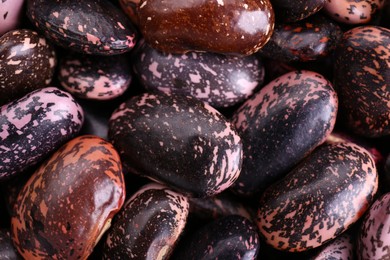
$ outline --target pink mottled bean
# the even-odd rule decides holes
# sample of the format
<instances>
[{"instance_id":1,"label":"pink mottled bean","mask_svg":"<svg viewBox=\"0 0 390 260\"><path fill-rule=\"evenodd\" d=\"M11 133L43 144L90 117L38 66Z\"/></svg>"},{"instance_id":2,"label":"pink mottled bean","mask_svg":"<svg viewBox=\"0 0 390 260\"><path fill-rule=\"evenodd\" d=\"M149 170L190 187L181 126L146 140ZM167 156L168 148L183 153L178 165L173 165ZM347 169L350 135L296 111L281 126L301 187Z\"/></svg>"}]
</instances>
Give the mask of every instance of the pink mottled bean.
<instances>
[{"instance_id":1,"label":"pink mottled bean","mask_svg":"<svg viewBox=\"0 0 390 260\"><path fill-rule=\"evenodd\" d=\"M360 233L358 239L358 245L357 250L359 259L364 260L383 259L387 259L390 255L390 193L386 193L375 201L371 207L368 213L365 217L362 224L360 229Z\"/></svg>"},{"instance_id":2,"label":"pink mottled bean","mask_svg":"<svg viewBox=\"0 0 390 260\"><path fill-rule=\"evenodd\" d=\"M242 154L242 146L241 139L230 122L211 106L192 97L159 92L154 94L147 93L134 97L122 104L111 116L109 128L109 138L120 153L125 169L134 173L145 176L186 193L201 197L211 196L221 192L231 186L240 174Z\"/></svg>"},{"instance_id":3,"label":"pink mottled bean","mask_svg":"<svg viewBox=\"0 0 390 260\"><path fill-rule=\"evenodd\" d=\"M378 188L378 175L374 161L371 156L365 149L354 144L344 143L324 144L315 150L286 176L278 182L270 186L263 194L259 202L258 217L257 223L260 231L267 243L277 249L292 252L299 252L318 247L335 238L346 230L361 217L371 204Z\"/></svg>"},{"instance_id":4,"label":"pink mottled bean","mask_svg":"<svg viewBox=\"0 0 390 260\"><path fill-rule=\"evenodd\" d=\"M104 247L103 259L125 259L129 258L148 259L168 259L176 245L181 234L184 229L189 211L189 206L188 199L183 195L173 191L163 185L152 183L143 187L138 191L127 201L122 210L117 216L117 220L108 234Z\"/></svg>"},{"instance_id":5,"label":"pink mottled bean","mask_svg":"<svg viewBox=\"0 0 390 260\"><path fill-rule=\"evenodd\" d=\"M1 107L0 116L0 159L0 181L19 173L41 161L46 156L57 149L64 143L72 138L80 131L83 121L83 110L70 94L54 87L50 87L34 91L18 100Z\"/></svg>"}]
</instances>

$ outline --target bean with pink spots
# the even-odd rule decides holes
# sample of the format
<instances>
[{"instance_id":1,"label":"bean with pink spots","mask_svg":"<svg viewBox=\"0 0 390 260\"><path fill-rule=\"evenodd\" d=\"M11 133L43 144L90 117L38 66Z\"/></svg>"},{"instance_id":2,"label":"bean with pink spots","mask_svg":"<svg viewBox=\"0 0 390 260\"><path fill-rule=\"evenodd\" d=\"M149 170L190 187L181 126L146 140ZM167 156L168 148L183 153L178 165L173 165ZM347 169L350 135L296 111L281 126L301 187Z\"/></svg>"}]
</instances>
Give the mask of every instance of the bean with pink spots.
<instances>
[{"instance_id":1,"label":"bean with pink spots","mask_svg":"<svg viewBox=\"0 0 390 260\"><path fill-rule=\"evenodd\" d=\"M390 259L390 193L386 193L376 200L371 207L368 213L365 217L363 221L360 229L360 233L358 239L358 243L357 250L359 259L364 260L370 260L374 259L383 260Z\"/></svg>"},{"instance_id":2,"label":"bean with pink spots","mask_svg":"<svg viewBox=\"0 0 390 260\"><path fill-rule=\"evenodd\" d=\"M199 99L208 103L214 107L226 107L235 105L242 102L255 92L262 85L264 78L264 69L260 59L254 56L240 57L236 57L204 52L190 52L181 55L177 54L162 53L144 44L136 55L135 60L134 67L140 80L147 90L157 90L194 96Z\"/></svg>"},{"instance_id":3,"label":"bean with pink spots","mask_svg":"<svg viewBox=\"0 0 390 260\"><path fill-rule=\"evenodd\" d=\"M314 151L286 176L278 182L270 186L264 193L259 201L258 218L257 223L261 234L265 241L276 249L294 252L304 251L318 247L335 238L341 234L362 217L373 201L378 188L378 175L374 161L366 150L352 143L346 143L325 144L319 147Z\"/></svg>"},{"instance_id":4,"label":"bean with pink spots","mask_svg":"<svg viewBox=\"0 0 390 260\"><path fill-rule=\"evenodd\" d=\"M244 195L253 195L261 192L271 184L284 176L301 160L311 152L314 148L323 143L334 127L338 105L338 99L331 83L318 73L307 71L292 71L272 81L249 99L234 113L232 120L243 141L244 156L241 174L233 188L235 192Z\"/></svg>"},{"instance_id":5,"label":"bean with pink spots","mask_svg":"<svg viewBox=\"0 0 390 260\"><path fill-rule=\"evenodd\" d=\"M74 138L59 149L37 169L18 195L15 212L11 220L11 233L13 242L19 253L26 259L86 259L105 232L110 226L113 217L123 206L125 198L125 184L119 155L110 143L96 136L87 135Z\"/></svg>"},{"instance_id":6,"label":"bean with pink spots","mask_svg":"<svg viewBox=\"0 0 390 260\"><path fill-rule=\"evenodd\" d=\"M20 29L9 32L3 35L0 39L0 105L8 103L25 95L34 90L48 86L51 82L56 68L57 60L54 48L45 38L34 31L25 29Z\"/></svg>"},{"instance_id":7,"label":"bean with pink spots","mask_svg":"<svg viewBox=\"0 0 390 260\"><path fill-rule=\"evenodd\" d=\"M1 107L0 116L0 180L6 179L19 173L36 164L67 141L74 137L81 129L83 122L83 112L80 106L69 93L63 91L53 87L49 87L34 91L18 100Z\"/></svg>"},{"instance_id":8,"label":"bean with pink spots","mask_svg":"<svg viewBox=\"0 0 390 260\"><path fill-rule=\"evenodd\" d=\"M80 98L99 100L106 100L113 99L121 95L126 91L130 84L132 79L131 68L127 56L120 55L104 57L100 56L82 55L69 52L63 56L59 66L58 78L61 84L67 91Z\"/></svg>"},{"instance_id":9,"label":"bean with pink spots","mask_svg":"<svg viewBox=\"0 0 390 260\"><path fill-rule=\"evenodd\" d=\"M374 26L359 26L345 32L343 38L335 52L334 73L334 82L340 98L340 116L342 122L355 133L367 137L380 137L390 134L390 61L390 30L382 27Z\"/></svg>"},{"instance_id":10,"label":"bean with pink spots","mask_svg":"<svg viewBox=\"0 0 390 260\"><path fill-rule=\"evenodd\" d=\"M189 207L187 198L179 193L175 192L164 186L159 184L148 184L135 193L125 204L122 211L118 214L112 228L108 232L103 251L103 259L168 259L173 251L184 228L187 221Z\"/></svg>"},{"instance_id":11,"label":"bean with pink spots","mask_svg":"<svg viewBox=\"0 0 390 260\"><path fill-rule=\"evenodd\" d=\"M385 0L326 0L324 7L324 13L328 14L331 17L336 21L347 24L365 24L371 21L376 13L384 6Z\"/></svg>"},{"instance_id":12,"label":"bean with pink spots","mask_svg":"<svg viewBox=\"0 0 390 260\"><path fill-rule=\"evenodd\" d=\"M27 16L38 29L50 40L63 47L72 49L76 51L89 54L106 55L112 55L130 51L134 47L138 37L134 27L124 13L109 1L105 0L85 0L81 1L65 0L27 0Z\"/></svg>"},{"instance_id":13,"label":"bean with pink spots","mask_svg":"<svg viewBox=\"0 0 390 260\"><path fill-rule=\"evenodd\" d=\"M354 258L354 241L353 237L349 234L343 234L334 240L323 246L320 250L314 257L310 258L310 260L353 260Z\"/></svg>"},{"instance_id":14,"label":"bean with pink spots","mask_svg":"<svg viewBox=\"0 0 390 260\"><path fill-rule=\"evenodd\" d=\"M125 170L166 184L185 193L201 197L211 196L221 192L231 186L240 174L242 155L242 144L239 136L230 122L221 114L209 105L190 96L185 96L160 92L137 95L121 105L112 115L109 124L109 139L120 153Z\"/></svg>"}]
</instances>

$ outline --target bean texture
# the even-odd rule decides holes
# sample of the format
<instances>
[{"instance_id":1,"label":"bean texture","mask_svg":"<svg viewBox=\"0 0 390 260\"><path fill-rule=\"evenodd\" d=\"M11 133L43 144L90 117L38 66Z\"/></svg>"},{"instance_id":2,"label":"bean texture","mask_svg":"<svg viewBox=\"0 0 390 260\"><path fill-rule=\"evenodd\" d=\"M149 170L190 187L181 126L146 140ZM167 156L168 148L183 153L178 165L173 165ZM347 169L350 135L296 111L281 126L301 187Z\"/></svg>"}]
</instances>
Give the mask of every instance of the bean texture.
<instances>
[{"instance_id":1,"label":"bean texture","mask_svg":"<svg viewBox=\"0 0 390 260\"><path fill-rule=\"evenodd\" d=\"M0 137L1 142L0 151L0 179L5 179L17 174L38 163L48 155L53 152L66 142L78 134L82 126L84 117L83 111L79 105L70 94L54 87L50 87L37 90L28 94L15 102L12 102L1 107L0 116L0 124L1 128Z\"/></svg>"},{"instance_id":2,"label":"bean texture","mask_svg":"<svg viewBox=\"0 0 390 260\"><path fill-rule=\"evenodd\" d=\"M142 175L174 187L185 193L203 197L215 195L230 187L240 174L242 158L242 144L239 136L230 122L212 107L192 97L159 92L161 93L148 93L136 96L121 105L112 115L110 121L109 138L120 153L125 169L136 174Z\"/></svg>"},{"instance_id":3,"label":"bean texture","mask_svg":"<svg viewBox=\"0 0 390 260\"><path fill-rule=\"evenodd\" d=\"M63 146L46 161L32 176L19 194L16 205L16 211L11 223L12 239L19 253L26 259L86 259L105 231L109 228L113 217L123 205L125 198L125 190L121 164L119 156L111 144L98 137L85 135L75 138Z\"/></svg>"},{"instance_id":4,"label":"bean texture","mask_svg":"<svg viewBox=\"0 0 390 260\"><path fill-rule=\"evenodd\" d=\"M325 144L318 148L283 179L268 188L260 199L258 213L258 226L261 233L267 243L278 249L293 252L303 251L320 246L341 234L360 218L372 203L378 187L378 179L376 167L372 158L366 150L351 143L339 143L337 144Z\"/></svg>"}]
</instances>

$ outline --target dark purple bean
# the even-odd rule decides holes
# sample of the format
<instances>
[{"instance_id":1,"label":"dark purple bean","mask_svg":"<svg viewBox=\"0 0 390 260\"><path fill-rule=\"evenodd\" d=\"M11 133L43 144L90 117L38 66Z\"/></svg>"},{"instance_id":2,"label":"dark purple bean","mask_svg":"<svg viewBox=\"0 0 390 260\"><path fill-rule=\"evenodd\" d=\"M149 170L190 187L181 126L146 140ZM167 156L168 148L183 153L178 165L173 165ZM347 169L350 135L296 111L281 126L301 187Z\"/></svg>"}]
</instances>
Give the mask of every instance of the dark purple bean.
<instances>
[{"instance_id":1,"label":"dark purple bean","mask_svg":"<svg viewBox=\"0 0 390 260\"><path fill-rule=\"evenodd\" d=\"M79 52L102 55L110 55L122 53L129 51L134 47L137 39L136 32L133 26L125 15L108 0L85 0L81 1L65 0L60 1L42 0L27 0L27 15L34 25L50 40L63 47L72 49Z\"/></svg>"},{"instance_id":2,"label":"dark purple bean","mask_svg":"<svg viewBox=\"0 0 390 260\"><path fill-rule=\"evenodd\" d=\"M237 182L232 186L235 192L244 195L252 195L263 190L268 186L288 173L293 167L316 147L325 141L326 137L330 134L334 127L338 105L337 97L330 82L319 74L308 71L292 71L272 81L256 94L245 102L233 115L232 120L243 141L244 154L242 170Z\"/></svg>"},{"instance_id":3,"label":"dark purple bean","mask_svg":"<svg viewBox=\"0 0 390 260\"><path fill-rule=\"evenodd\" d=\"M159 184L148 184L135 193L126 203L122 211L119 213L113 226L108 233L104 248L104 252L103 259L168 259L172 252L185 226L187 220L189 205L186 197Z\"/></svg>"},{"instance_id":4,"label":"dark purple bean","mask_svg":"<svg viewBox=\"0 0 390 260\"><path fill-rule=\"evenodd\" d=\"M215 219L230 215L239 215L246 218L250 220L252 219L251 214L243 204L243 203L233 196L227 193L222 193L215 196L206 198L195 198L191 197L189 198L190 206L190 213L194 216L196 216L201 219Z\"/></svg>"},{"instance_id":5,"label":"dark purple bean","mask_svg":"<svg viewBox=\"0 0 390 260\"><path fill-rule=\"evenodd\" d=\"M0 159L0 180L3 180L19 173L36 164L67 141L74 137L81 129L83 121L83 112L80 106L69 93L63 91L53 87L36 90L18 100L1 107L0 116Z\"/></svg>"},{"instance_id":6,"label":"dark purple bean","mask_svg":"<svg viewBox=\"0 0 390 260\"><path fill-rule=\"evenodd\" d=\"M0 105L2 105L22 97L30 92L47 86L51 83L57 61L55 52L53 47L45 38L34 31L25 29L8 32L0 38Z\"/></svg>"},{"instance_id":7,"label":"dark purple bean","mask_svg":"<svg viewBox=\"0 0 390 260\"><path fill-rule=\"evenodd\" d=\"M14 248L9 231L4 229L0 229L0 259L5 260L19 260L24 259L20 257L16 249Z\"/></svg>"},{"instance_id":8,"label":"dark purple bean","mask_svg":"<svg viewBox=\"0 0 390 260\"><path fill-rule=\"evenodd\" d=\"M277 20L288 22L294 22L302 20L320 11L324 6L324 5L327 0L271 0L272 5L275 10L275 16Z\"/></svg>"},{"instance_id":9,"label":"dark purple bean","mask_svg":"<svg viewBox=\"0 0 390 260\"><path fill-rule=\"evenodd\" d=\"M190 52L181 55L177 54L164 54L152 48L145 44L137 54L134 65L135 69L141 81L147 90L152 91L156 89L160 91L190 95L208 103L214 107L226 107L235 105L242 102L252 95L256 89L262 85L264 77L264 69L260 60L254 56L240 57L241 58L205 52Z\"/></svg>"},{"instance_id":10,"label":"dark purple bean","mask_svg":"<svg viewBox=\"0 0 390 260\"><path fill-rule=\"evenodd\" d=\"M127 15L133 23L135 25L138 27L139 25L137 10L137 6L139 5L140 1L141 0L119 0L120 5L122 9Z\"/></svg>"},{"instance_id":11,"label":"dark purple bean","mask_svg":"<svg viewBox=\"0 0 390 260\"><path fill-rule=\"evenodd\" d=\"M246 218L236 215L231 215L214 221L191 234L185 244L182 248L178 248L179 252L175 255L173 259L178 260L184 259L193 260L201 259L205 260L218 259L245 259L252 260L256 259L260 249L259 238L256 226Z\"/></svg>"},{"instance_id":12,"label":"dark purple bean","mask_svg":"<svg viewBox=\"0 0 390 260\"><path fill-rule=\"evenodd\" d=\"M63 56L59 66L58 78L61 84L67 91L80 98L99 100L106 100L113 99L123 94L128 88L132 78L130 63L129 63L126 56L120 55L104 57L98 56L82 55L74 53L68 53Z\"/></svg>"},{"instance_id":13,"label":"dark purple bean","mask_svg":"<svg viewBox=\"0 0 390 260\"><path fill-rule=\"evenodd\" d=\"M202 197L215 195L230 187L240 174L242 155L242 145L241 140L231 123L212 107L192 97L159 92L154 94L148 93L136 96L121 105L113 114L110 120L109 133L109 138L120 153L125 169L132 172L166 184L186 193Z\"/></svg>"},{"instance_id":14,"label":"dark purple bean","mask_svg":"<svg viewBox=\"0 0 390 260\"><path fill-rule=\"evenodd\" d=\"M334 74L334 82L340 98L340 111L343 123L355 133L367 137L378 137L390 134L390 88L388 82L390 82L390 30L382 27L370 26L362 26L351 29L345 33L341 42L335 53Z\"/></svg>"},{"instance_id":15,"label":"dark purple bean","mask_svg":"<svg viewBox=\"0 0 390 260\"><path fill-rule=\"evenodd\" d=\"M325 144L319 147L314 151L292 171L280 181L270 186L262 196L259 202L258 219L258 226L267 243L278 249L293 252L303 251L320 246L341 234L360 218L369 207L378 188L378 177L375 164L369 153L364 149L352 143L337 143L335 144Z\"/></svg>"},{"instance_id":16,"label":"dark purple bean","mask_svg":"<svg viewBox=\"0 0 390 260\"><path fill-rule=\"evenodd\" d=\"M342 30L336 23L322 15L315 15L305 20L293 23L277 23L271 38L263 48L258 52L263 56L273 59L285 62L299 61L303 62L315 60L328 56L336 47L343 34Z\"/></svg>"}]
</instances>

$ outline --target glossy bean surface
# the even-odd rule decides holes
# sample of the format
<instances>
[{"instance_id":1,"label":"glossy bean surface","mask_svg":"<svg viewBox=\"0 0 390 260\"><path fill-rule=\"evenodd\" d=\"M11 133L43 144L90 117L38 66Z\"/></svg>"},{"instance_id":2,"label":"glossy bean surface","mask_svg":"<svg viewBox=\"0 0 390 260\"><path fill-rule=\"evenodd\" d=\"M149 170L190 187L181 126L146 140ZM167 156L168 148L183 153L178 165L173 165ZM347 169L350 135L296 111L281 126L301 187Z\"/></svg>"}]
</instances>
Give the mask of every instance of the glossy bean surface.
<instances>
[{"instance_id":1,"label":"glossy bean surface","mask_svg":"<svg viewBox=\"0 0 390 260\"><path fill-rule=\"evenodd\" d=\"M233 190L237 193L248 196L263 191L269 185L282 177L315 148L323 142L333 129L335 123L338 106L338 99L331 83L320 74L308 71L293 71L273 80L239 107L233 115L232 120L243 141L243 164L241 173L237 181L233 186Z\"/></svg>"},{"instance_id":2,"label":"glossy bean surface","mask_svg":"<svg viewBox=\"0 0 390 260\"><path fill-rule=\"evenodd\" d=\"M36 164L67 141L76 136L82 127L84 115L83 111L79 105L70 94L54 87L50 87L37 90L28 94L20 99L5 105L1 107L0 116L0 138L1 142L0 151L0 156L2 159L0 163L0 179L5 179L19 173Z\"/></svg>"},{"instance_id":3,"label":"glossy bean surface","mask_svg":"<svg viewBox=\"0 0 390 260\"><path fill-rule=\"evenodd\" d=\"M221 192L231 186L240 174L242 155L242 144L239 136L230 122L211 106L192 97L159 92L161 93L147 93L136 96L121 105L111 116L109 130L109 138L120 153L125 169L132 173L139 174L166 184L183 192L202 197L214 195Z\"/></svg>"},{"instance_id":4,"label":"glossy bean surface","mask_svg":"<svg viewBox=\"0 0 390 260\"><path fill-rule=\"evenodd\" d=\"M20 25L23 12L23 8L24 0L4 0L0 2L0 35L0 36L9 31L16 29Z\"/></svg>"},{"instance_id":5,"label":"glossy bean surface","mask_svg":"<svg viewBox=\"0 0 390 260\"><path fill-rule=\"evenodd\" d=\"M347 127L355 133L367 137L380 137L390 134L390 87L388 83L390 80L390 30L382 27L374 26L359 26L345 32L343 38L335 52L334 75L335 86L338 90L340 101L340 110L343 122Z\"/></svg>"},{"instance_id":6,"label":"glossy bean surface","mask_svg":"<svg viewBox=\"0 0 390 260\"><path fill-rule=\"evenodd\" d=\"M372 203L378 188L378 177L376 167L372 158L366 150L352 143L340 143L336 144L325 144L319 147L283 179L269 187L262 196L259 202L258 219L258 227L266 242L277 249L293 252L299 252L318 247L335 238L346 230L362 216Z\"/></svg>"},{"instance_id":7,"label":"glossy bean surface","mask_svg":"<svg viewBox=\"0 0 390 260\"><path fill-rule=\"evenodd\" d=\"M0 106L17 99L31 92L40 88L47 87L51 82L54 75L57 62L57 57L53 45L42 36L33 30L22 29L9 32L0 37L0 71L1 75L0 82Z\"/></svg>"},{"instance_id":8,"label":"glossy bean surface","mask_svg":"<svg viewBox=\"0 0 390 260\"><path fill-rule=\"evenodd\" d=\"M178 254L172 258L176 260L183 259L188 259L192 260L201 259L209 260L214 259L256 259L260 249L260 242L256 226L250 221L242 216L234 215L229 215L211 222L207 225L191 234L183 247L178 249Z\"/></svg>"},{"instance_id":9,"label":"glossy bean surface","mask_svg":"<svg viewBox=\"0 0 390 260\"><path fill-rule=\"evenodd\" d=\"M12 218L11 227L13 242L20 254L27 259L86 259L103 234L110 226L112 218L121 208L125 199L125 189L121 163L119 156L111 144L100 138L89 135L84 135L71 140L54 153L32 176L18 195L15 214Z\"/></svg>"},{"instance_id":10,"label":"glossy bean surface","mask_svg":"<svg viewBox=\"0 0 390 260\"><path fill-rule=\"evenodd\" d=\"M130 258L135 259L168 259L172 253L183 230L187 221L189 210L188 199L181 194L173 191L163 185L155 184L148 184L135 193L126 203L123 209L118 215L115 223L108 233L104 248L104 255L103 259L126 259Z\"/></svg>"},{"instance_id":11,"label":"glossy bean surface","mask_svg":"<svg viewBox=\"0 0 390 260\"><path fill-rule=\"evenodd\" d=\"M371 207L368 213L365 217L362 223L358 240L358 259L385 259L390 256L390 193L386 193L376 200Z\"/></svg>"},{"instance_id":12,"label":"glossy bean surface","mask_svg":"<svg viewBox=\"0 0 390 260\"><path fill-rule=\"evenodd\" d=\"M127 56L120 55L104 57L99 56L83 55L73 53L69 53L62 58L59 68L58 78L62 87L64 87L67 91L80 98L96 100L109 100L121 96L128 88L131 82L132 78L131 66Z\"/></svg>"},{"instance_id":13,"label":"glossy bean surface","mask_svg":"<svg viewBox=\"0 0 390 260\"><path fill-rule=\"evenodd\" d=\"M111 55L118 54L130 51L134 47L138 37L135 29L128 19L122 12L109 1L105 0L92 0L76 1L68 0L62 1L40 0L27 0L27 15L31 21L46 37L60 46L84 53L99 55Z\"/></svg>"},{"instance_id":14,"label":"glossy bean surface","mask_svg":"<svg viewBox=\"0 0 390 260\"><path fill-rule=\"evenodd\" d=\"M137 54L134 66L137 73L142 83L148 91L158 90L171 93L176 93L190 95L208 103L214 107L226 107L233 106L242 102L255 92L262 85L264 78L264 68L261 60L253 55L245 57L235 57L206 52L189 52L185 54L171 54L162 53L150 47L145 44Z\"/></svg>"},{"instance_id":15,"label":"glossy bean surface","mask_svg":"<svg viewBox=\"0 0 390 260\"><path fill-rule=\"evenodd\" d=\"M183 0L170 0L166 1L154 0L141 0L137 6L139 28L148 43L153 47L163 52L182 53L189 51L204 51L243 55L249 55L259 50L269 39L272 33L274 24L274 14L271 3L267 0L259 1L252 0L238 1L227 0L221 1L211 1L195 0L191 1Z\"/></svg>"}]
</instances>

